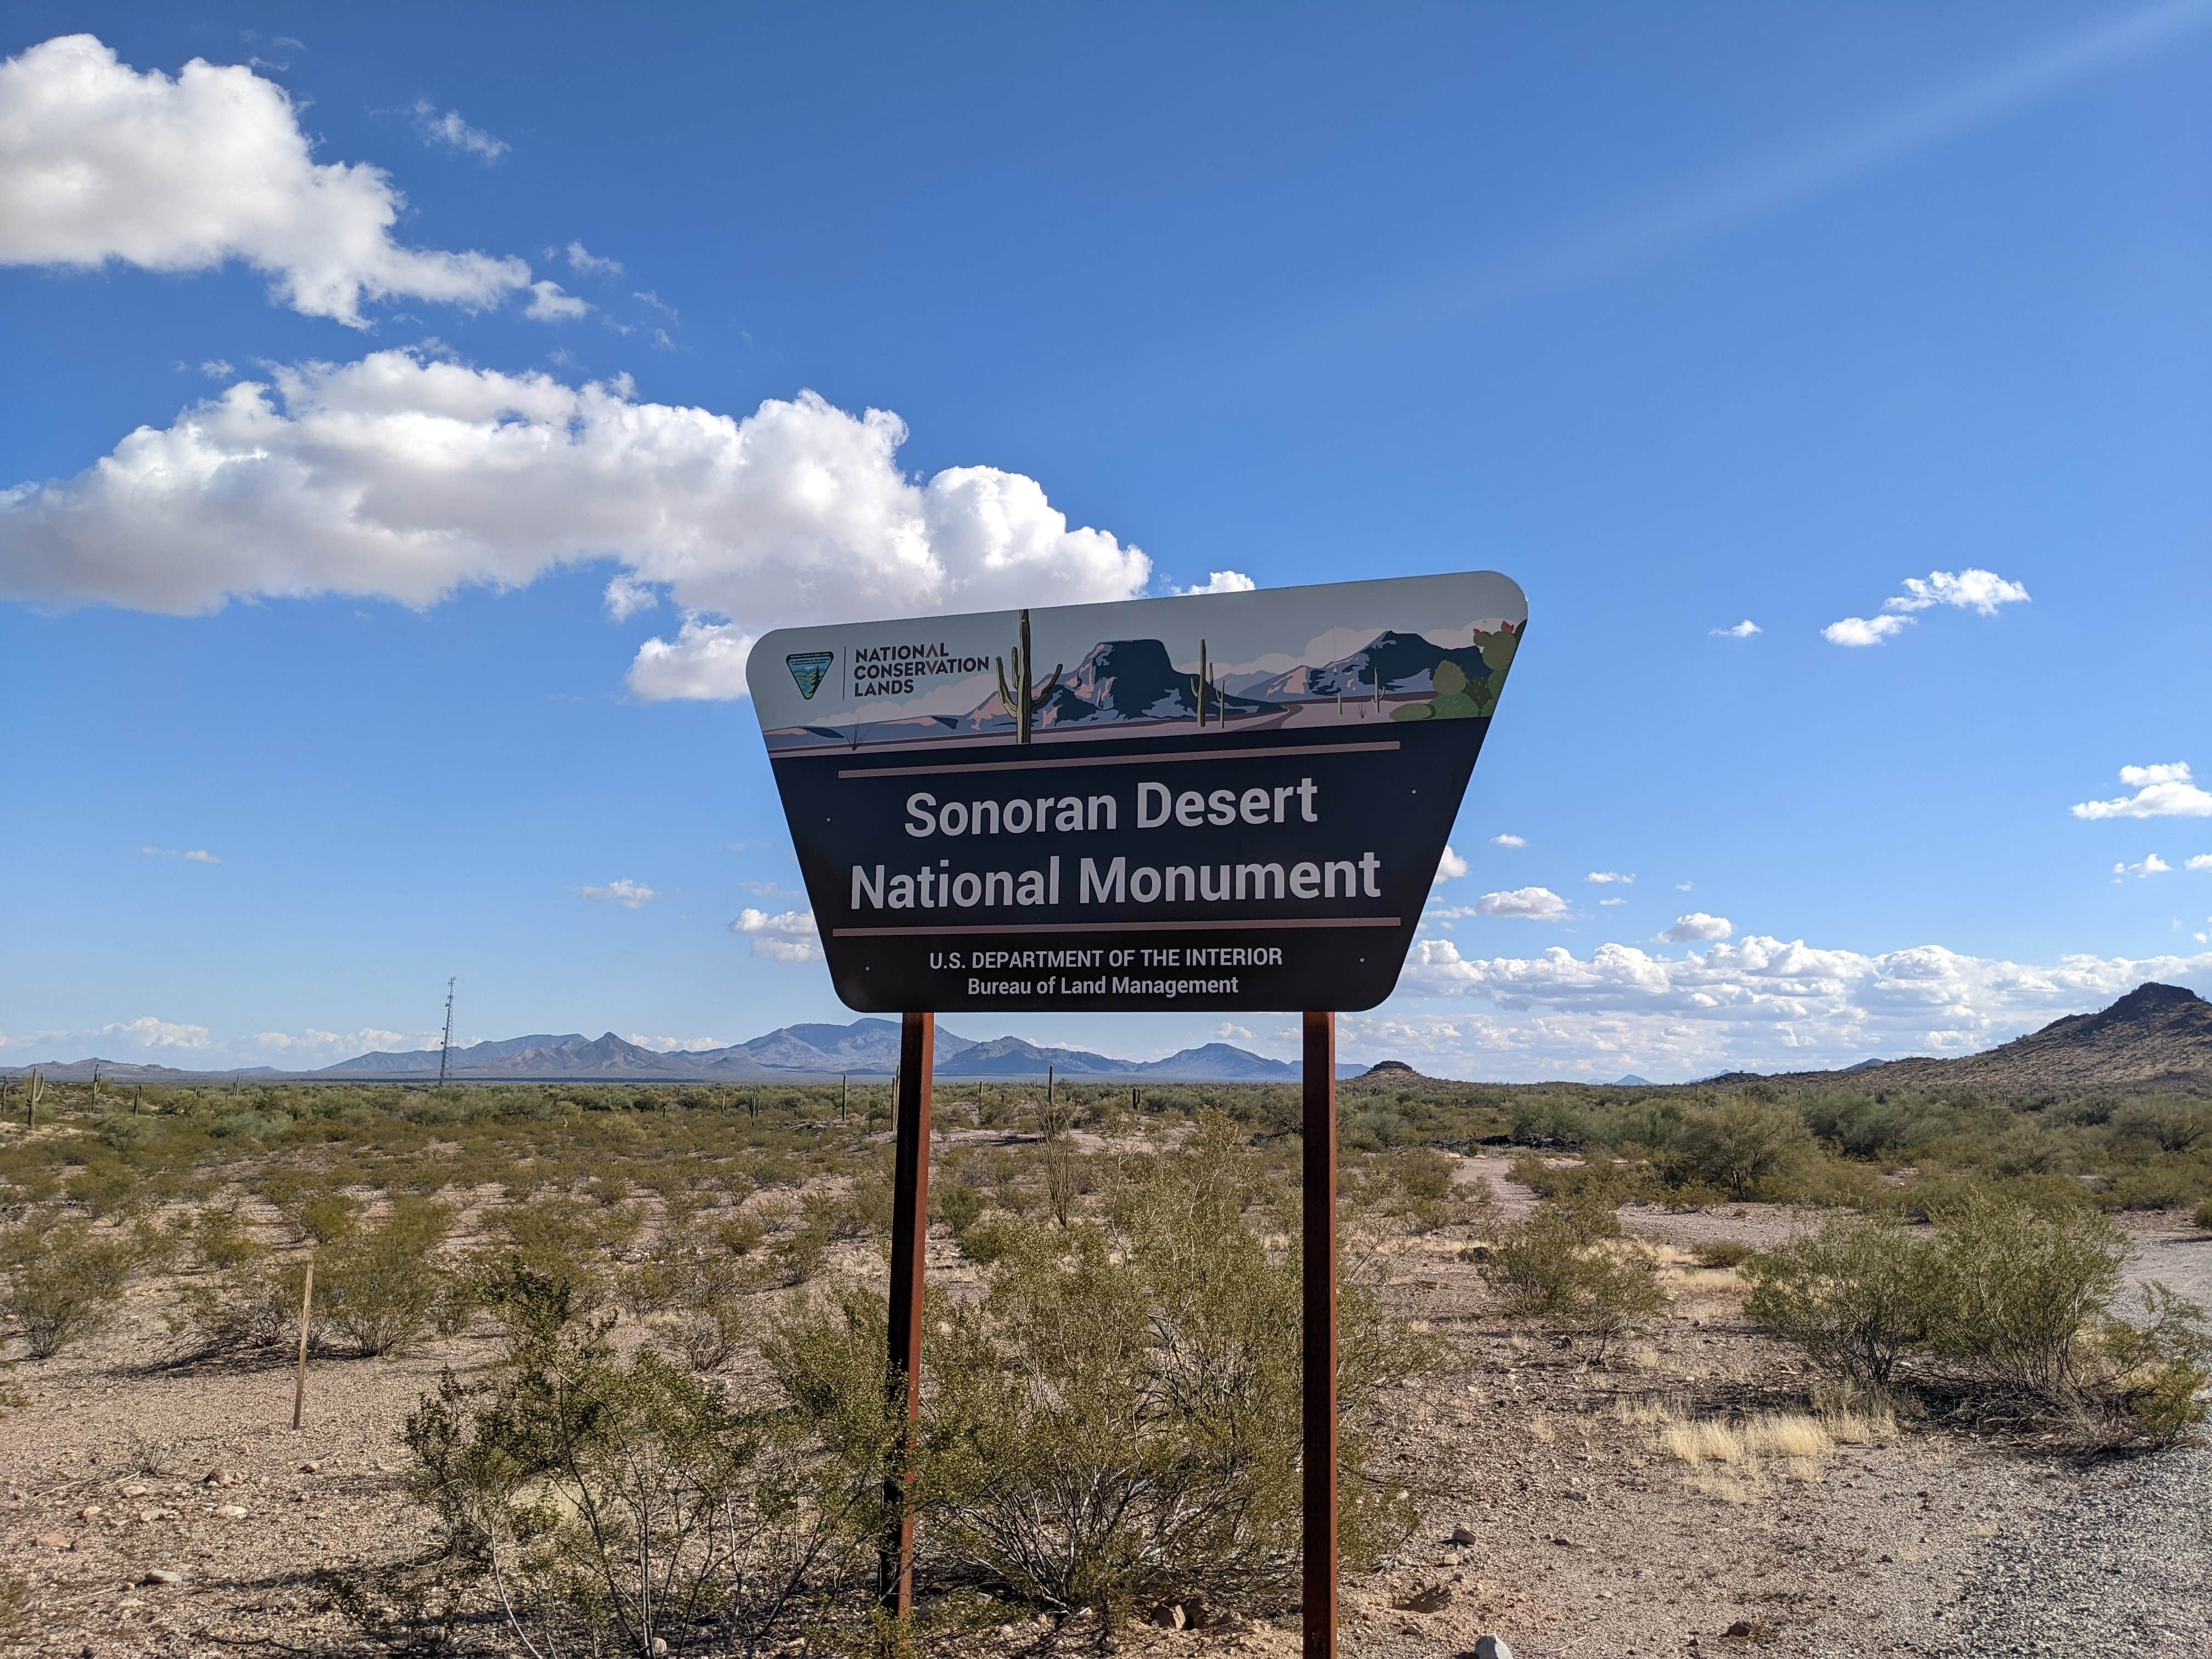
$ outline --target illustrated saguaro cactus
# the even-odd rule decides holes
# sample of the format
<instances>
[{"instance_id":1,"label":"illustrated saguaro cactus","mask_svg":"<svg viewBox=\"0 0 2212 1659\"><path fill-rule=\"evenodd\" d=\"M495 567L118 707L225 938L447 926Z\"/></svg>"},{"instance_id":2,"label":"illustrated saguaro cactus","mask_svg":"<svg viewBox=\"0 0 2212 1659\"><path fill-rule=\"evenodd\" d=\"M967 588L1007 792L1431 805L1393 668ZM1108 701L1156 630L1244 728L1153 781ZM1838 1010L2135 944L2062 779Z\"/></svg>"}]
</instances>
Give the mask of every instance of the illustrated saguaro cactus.
<instances>
[{"instance_id":1,"label":"illustrated saguaro cactus","mask_svg":"<svg viewBox=\"0 0 2212 1659\"><path fill-rule=\"evenodd\" d=\"M1050 677L1033 694L1030 690L1035 679L1030 611L1025 608L1019 612L1018 639L1014 650L1011 683L1006 660L994 658L1000 699L1016 720L1018 744L1026 744L1031 741L1035 712L1044 705L1060 679L1065 665L1056 664Z\"/></svg>"},{"instance_id":2,"label":"illustrated saguaro cactus","mask_svg":"<svg viewBox=\"0 0 2212 1659\"><path fill-rule=\"evenodd\" d=\"M1206 702L1210 683L1207 641L1201 638L1199 672L1191 682L1197 710L1197 723L1201 728L1206 725ZM1217 720L1220 717L1218 693L1216 698Z\"/></svg>"}]
</instances>

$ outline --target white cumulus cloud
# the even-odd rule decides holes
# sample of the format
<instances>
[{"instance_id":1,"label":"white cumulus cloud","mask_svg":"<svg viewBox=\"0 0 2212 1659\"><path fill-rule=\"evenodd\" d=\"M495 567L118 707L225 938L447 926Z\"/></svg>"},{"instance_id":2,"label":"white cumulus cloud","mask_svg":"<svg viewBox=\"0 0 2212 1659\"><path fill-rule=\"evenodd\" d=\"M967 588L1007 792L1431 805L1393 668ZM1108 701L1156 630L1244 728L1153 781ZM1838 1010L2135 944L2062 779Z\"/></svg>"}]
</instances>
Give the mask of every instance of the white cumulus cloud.
<instances>
[{"instance_id":1,"label":"white cumulus cloud","mask_svg":"<svg viewBox=\"0 0 2212 1659\"><path fill-rule=\"evenodd\" d=\"M1447 843L1443 850L1432 884L1440 886L1446 881L1463 877L1468 872L1469 867L1466 860Z\"/></svg>"},{"instance_id":2,"label":"white cumulus cloud","mask_svg":"<svg viewBox=\"0 0 2212 1659\"><path fill-rule=\"evenodd\" d=\"M1510 833L1502 833L1492 838L1492 844L1503 848L1526 848L1526 839L1519 835Z\"/></svg>"},{"instance_id":3,"label":"white cumulus cloud","mask_svg":"<svg viewBox=\"0 0 2212 1659\"><path fill-rule=\"evenodd\" d=\"M1699 911L1678 917L1674 924L1657 936L1659 942L1677 944L1696 941L1714 941L1729 939L1735 931L1732 923L1727 919Z\"/></svg>"},{"instance_id":4,"label":"white cumulus cloud","mask_svg":"<svg viewBox=\"0 0 2212 1659\"><path fill-rule=\"evenodd\" d=\"M1483 894L1474 908L1474 914L1486 916L1518 918L1541 921L1556 921L1566 916L1570 908L1560 896L1543 886L1529 886L1518 889Z\"/></svg>"},{"instance_id":5,"label":"white cumulus cloud","mask_svg":"<svg viewBox=\"0 0 2212 1659\"><path fill-rule=\"evenodd\" d=\"M1993 616L2002 605L2027 602L2031 597L2025 586L1983 568L1970 568L1960 572L1932 571L1927 578L1906 578L1902 584L1905 592L1885 601L1883 613L1873 617L1845 617L1823 629L1824 638L1847 647L1877 645L1912 623L1914 614L1941 605L1969 610L1984 616Z\"/></svg>"},{"instance_id":6,"label":"white cumulus cloud","mask_svg":"<svg viewBox=\"0 0 2212 1659\"><path fill-rule=\"evenodd\" d=\"M1716 628L1710 630L1711 635L1741 640L1749 638L1763 631L1754 622L1747 618L1735 625L1725 628Z\"/></svg>"},{"instance_id":7,"label":"white cumulus cloud","mask_svg":"<svg viewBox=\"0 0 2212 1659\"><path fill-rule=\"evenodd\" d=\"M585 300L566 293L559 283L548 280L539 280L530 283L531 300L523 313L530 319L542 321L571 320L586 315L592 308Z\"/></svg>"},{"instance_id":8,"label":"white cumulus cloud","mask_svg":"<svg viewBox=\"0 0 2212 1659\"><path fill-rule=\"evenodd\" d=\"M632 909L641 908L662 895L655 890L629 878L620 878L603 885L580 885L571 890L581 897L595 902L613 903Z\"/></svg>"},{"instance_id":9,"label":"white cumulus cloud","mask_svg":"<svg viewBox=\"0 0 2212 1659\"><path fill-rule=\"evenodd\" d=\"M1588 873L1584 878L1587 883L1599 884L1632 884L1636 878L1634 874L1607 871L1595 871Z\"/></svg>"},{"instance_id":10,"label":"white cumulus cloud","mask_svg":"<svg viewBox=\"0 0 2212 1659\"><path fill-rule=\"evenodd\" d=\"M116 1037L140 1048L173 1048L199 1050L212 1046L209 1028L200 1025L167 1022L151 1016L144 1016L130 1021L111 1023L98 1028L100 1036Z\"/></svg>"},{"instance_id":11,"label":"white cumulus cloud","mask_svg":"<svg viewBox=\"0 0 2212 1659\"><path fill-rule=\"evenodd\" d=\"M362 327L362 302L400 297L480 307L496 304L530 279L523 260L403 246L391 235L404 199L381 169L362 163L317 163L288 93L248 68L190 61L176 76L133 70L96 37L82 34L52 39L0 64L0 264L94 268L112 260L164 271L205 270L236 258L270 275L276 298L298 312Z\"/></svg>"},{"instance_id":12,"label":"white cumulus cloud","mask_svg":"<svg viewBox=\"0 0 2212 1659\"><path fill-rule=\"evenodd\" d=\"M1182 596L1256 591L1257 585L1254 579L1242 573L1232 570L1210 572L1206 583L1188 586L1178 586L1172 590L1176 594Z\"/></svg>"},{"instance_id":13,"label":"white cumulus cloud","mask_svg":"<svg viewBox=\"0 0 2212 1659\"><path fill-rule=\"evenodd\" d=\"M288 367L187 409L167 428L141 428L76 477L0 492L0 597L63 604L99 601L173 615L210 611L235 598L345 594L427 606L465 584L517 587L565 562L613 558L633 582L665 588L686 618L675 640L651 640L638 653L630 687L640 696L737 696L750 637L779 624L884 615L1127 599L1144 591L1151 561L1105 531L1071 527L1033 478L984 466L952 467L919 481L896 464L907 428L889 411L844 412L812 393L767 401L746 417L635 400L624 381L571 386L543 374L510 375L391 349L350 364Z\"/></svg>"},{"instance_id":14,"label":"white cumulus cloud","mask_svg":"<svg viewBox=\"0 0 2212 1659\"><path fill-rule=\"evenodd\" d=\"M750 937L751 955L784 963L801 963L817 959L820 955L819 936L812 910L785 912L773 915L749 907L728 925L730 931Z\"/></svg>"},{"instance_id":15,"label":"white cumulus cloud","mask_svg":"<svg viewBox=\"0 0 2212 1659\"><path fill-rule=\"evenodd\" d=\"M2175 763L2147 766L2125 766L2119 769L2121 783L2136 790L2136 794L2107 800L2094 800L2075 804L2070 811L2078 819L2093 820L2124 817L2144 818L2160 817L2212 817L2212 793L2194 784L2188 763Z\"/></svg>"},{"instance_id":16,"label":"white cumulus cloud","mask_svg":"<svg viewBox=\"0 0 2212 1659\"><path fill-rule=\"evenodd\" d=\"M2113 867L2114 877L2135 876L2140 878L2171 872L2172 866L2154 852L2137 863L2116 862Z\"/></svg>"},{"instance_id":17,"label":"white cumulus cloud","mask_svg":"<svg viewBox=\"0 0 2212 1659\"><path fill-rule=\"evenodd\" d=\"M2185 861L2185 869L2192 872L2212 872L2212 854L2190 856Z\"/></svg>"},{"instance_id":18,"label":"white cumulus cloud","mask_svg":"<svg viewBox=\"0 0 2212 1659\"><path fill-rule=\"evenodd\" d=\"M2146 980L2212 988L2212 952L2135 959L2069 956L2049 966L1975 957L1930 945L1871 956L1753 936L1674 958L1613 943L1578 957L1559 947L1531 958L1468 959L1450 939L1417 940L1401 986L1403 995L1455 1000L1470 1012L1424 1012L1396 1006L1340 1021L1347 1049L1406 1058L1437 1074L1522 1079L1581 1074L1609 1079L1626 1071L1682 1080L1732 1068L1814 1069L1911 1054L1957 1054L2002 1042L2062 1016L2100 1007Z\"/></svg>"}]
</instances>

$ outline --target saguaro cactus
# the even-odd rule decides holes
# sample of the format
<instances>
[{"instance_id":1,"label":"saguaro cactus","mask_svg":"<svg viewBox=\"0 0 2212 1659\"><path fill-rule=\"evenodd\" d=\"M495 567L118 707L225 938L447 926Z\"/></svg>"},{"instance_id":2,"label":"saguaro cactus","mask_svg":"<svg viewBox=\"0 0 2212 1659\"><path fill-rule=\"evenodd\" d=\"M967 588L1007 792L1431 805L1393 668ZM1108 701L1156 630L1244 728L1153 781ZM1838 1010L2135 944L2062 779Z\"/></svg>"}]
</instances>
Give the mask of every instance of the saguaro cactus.
<instances>
[{"instance_id":1,"label":"saguaro cactus","mask_svg":"<svg viewBox=\"0 0 2212 1659\"><path fill-rule=\"evenodd\" d=\"M1207 641L1202 637L1200 643L1200 657L1198 674L1191 681L1197 709L1197 723L1201 728L1206 725L1206 703L1210 681ZM1216 697L1216 714L1218 720L1220 713L1218 692Z\"/></svg>"},{"instance_id":2,"label":"saguaro cactus","mask_svg":"<svg viewBox=\"0 0 2212 1659\"><path fill-rule=\"evenodd\" d=\"M1011 682L1006 660L994 658L1000 699L1016 720L1017 744L1026 744L1031 741L1035 712L1042 707L1060 679L1065 665L1056 664L1050 677L1032 694L1030 689L1035 678L1030 611L1024 608L1019 613L1018 642L1014 649Z\"/></svg>"}]
</instances>

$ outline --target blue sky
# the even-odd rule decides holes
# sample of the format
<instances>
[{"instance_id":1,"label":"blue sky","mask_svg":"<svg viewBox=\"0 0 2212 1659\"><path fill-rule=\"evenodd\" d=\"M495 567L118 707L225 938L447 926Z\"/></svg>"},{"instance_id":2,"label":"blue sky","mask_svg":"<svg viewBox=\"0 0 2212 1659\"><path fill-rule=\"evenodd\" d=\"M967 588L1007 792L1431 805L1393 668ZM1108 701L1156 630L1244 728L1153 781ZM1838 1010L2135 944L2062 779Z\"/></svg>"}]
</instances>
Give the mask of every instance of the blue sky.
<instances>
[{"instance_id":1,"label":"blue sky","mask_svg":"<svg viewBox=\"0 0 2212 1659\"><path fill-rule=\"evenodd\" d=\"M452 973L465 1036L575 1030L703 1044L840 1013L812 952L755 722L731 666L769 626L951 608L982 558L1016 561L1041 603L1164 592L1233 571L1262 585L1494 567L1522 583L1533 622L1399 996L1346 1025L1346 1052L1466 1077L1688 1076L1982 1047L2152 978L2212 987L2212 5L965 9L11 7L0 57L0 611L1 1062L94 1053L187 1066L319 1063L431 1032ZM962 1024L1148 1055L1218 1036L1288 1054L1287 1020L1037 1017Z\"/></svg>"}]
</instances>

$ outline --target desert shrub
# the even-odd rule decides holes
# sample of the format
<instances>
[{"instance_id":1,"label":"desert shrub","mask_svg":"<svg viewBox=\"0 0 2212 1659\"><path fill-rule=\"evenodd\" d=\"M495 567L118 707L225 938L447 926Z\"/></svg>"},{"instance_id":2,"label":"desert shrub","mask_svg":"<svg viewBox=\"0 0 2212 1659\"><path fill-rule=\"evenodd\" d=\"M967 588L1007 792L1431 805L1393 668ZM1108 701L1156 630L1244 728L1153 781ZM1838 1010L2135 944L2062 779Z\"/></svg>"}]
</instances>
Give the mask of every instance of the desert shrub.
<instances>
[{"instance_id":1,"label":"desert shrub","mask_svg":"<svg viewBox=\"0 0 2212 1659\"><path fill-rule=\"evenodd\" d=\"M1159 1603L1280 1607L1293 1583L1298 1537L1300 1302L1297 1265L1269 1252L1241 1205L1248 1173L1224 1134L1200 1135L1198 1151L1143 1166L1114 1187L1104 1218L1061 1227L1010 1229L983 1299L966 1308L933 1308L927 1370L936 1386L925 1410L917 1480L928 1545L954 1572L981 1573L1002 1589L1051 1608L1097 1607L1110 1623ZM1434 1362L1429 1344L1382 1319L1366 1285L1353 1277L1340 1288L1345 1553L1367 1564L1405 1536L1412 1518L1406 1496L1371 1477L1376 1413L1385 1388ZM862 1489L882 1478L880 1314L854 1309L816 1304L786 1322L771 1350L781 1374Z\"/></svg>"},{"instance_id":2,"label":"desert shrub","mask_svg":"<svg viewBox=\"0 0 2212 1659\"><path fill-rule=\"evenodd\" d=\"M1808 1162L1817 1147L1811 1132L1797 1112L1776 1103L1742 1094L1687 1111L1661 1161L1671 1183L1709 1185L1739 1200L1780 1194L1791 1176Z\"/></svg>"},{"instance_id":3,"label":"desert shrub","mask_svg":"<svg viewBox=\"0 0 2212 1659\"><path fill-rule=\"evenodd\" d=\"M984 1201L980 1193L964 1182L952 1181L932 1187L932 1206L956 1239L961 1239L975 1226L983 1212Z\"/></svg>"},{"instance_id":4,"label":"desert shrub","mask_svg":"<svg viewBox=\"0 0 2212 1659\"><path fill-rule=\"evenodd\" d=\"M171 1344L168 1363L184 1364L216 1361L271 1362L296 1349L303 1289L304 1261L277 1263L257 1258L234 1267L212 1279L189 1283L181 1289L176 1304L163 1314ZM328 1323L319 1293L311 1314L308 1335L311 1349L320 1352L327 1346Z\"/></svg>"},{"instance_id":5,"label":"desert shrub","mask_svg":"<svg viewBox=\"0 0 2212 1659\"><path fill-rule=\"evenodd\" d=\"M1832 1218L1820 1232L1755 1260L1747 1269L1755 1285L1746 1311L1843 1375L1881 1384L1903 1376L1923 1389L1958 1399L1975 1414L2106 1447L2166 1444L2205 1418L2201 1399L2212 1356L2203 1311L2159 1285L2146 1287L2136 1321L2118 1310L2126 1240L2106 1217L2077 1203L2044 1208L2014 1194L1963 1188L1939 1213L1932 1237L1919 1237L1872 1217Z\"/></svg>"},{"instance_id":6,"label":"desert shrub","mask_svg":"<svg viewBox=\"0 0 2212 1659\"><path fill-rule=\"evenodd\" d=\"M448 1278L438 1255L451 1224L451 1212L441 1205L420 1200L400 1199L380 1225L326 1248L318 1266L318 1297L323 1301L332 1328L365 1358L394 1352L420 1339L433 1325Z\"/></svg>"},{"instance_id":7,"label":"desert shrub","mask_svg":"<svg viewBox=\"0 0 2212 1659\"><path fill-rule=\"evenodd\" d=\"M802 1226L789 1237L781 1242L769 1252L769 1260L778 1283L787 1286L802 1285L820 1273L824 1265L830 1240L827 1232L811 1226Z\"/></svg>"},{"instance_id":8,"label":"desert shrub","mask_svg":"<svg viewBox=\"0 0 2212 1659\"><path fill-rule=\"evenodd\" d=\"M1595 1338L1600 1349L1639 1319L1657 1313L1665 1304L1651 1256L1642 1247L1616 1245L1620 1231L1616 1212L1601 1200L1546 1199L1521 1224L1499 1229L1479 1259L1479 1270L1509 1316L1538 1320L1577 1336Z\"/></svg>"},{"instance_id":9,"label":"desert shrub","mask_svg":"<svg viewBox=\"0 0 2212 1659\"><path fill-rule=\"evenodd\" d=\"M331 1188L307 1191L281 1212L297 1239L319 1244L331 1244L350 1237L358 1229L361 1206L348 1195Z\"/></svg>"},{"instance_id":10,"label":"desert shrub","mask_svg":"<svg viewBox=\"0 0 2212 1659\"><path fill-rule=\"evenodd\" d=\"M0 1295L0 1310L18 1322L31 1356L46 1358L107 1325L119 1309L137 1253L127 1235L100 1231L82 1219L68 1219L33 1228L23 1227L0 1236L0 1271L7 1276L7 1288Z\"/></svg>"},{"instance_id":11,"label":"desert shrub","mask_svg":"<svg viewBox=\"0 0 2212 1659\"><path fill-rule=\"evenodd\" d=\"M1000 1219L979 1221L957 1237L963 1253L979 1265L988 1267L1001 1260L1018 1234L1018 1224Z\"/></svg>"},{"instance_id":12,"label":"desert shrub","mask_svg":"<svg viewBox=\"0 0 2212 1659\"><path fill-rule=\"evenodd\" d=\"M1937 1268L1934 1247L1895 1222L1866 1216L1839 1215L1828 1218L1819 1231L1748 1260L1742 1269L1754 1288L1746 1303L1746 1314L1846 1376L1877 1385L1887 1384L1900 1358L1927 1341L1938 1314Z\"/></svg>"},{"instance_id":13,"label":"desert shrub","mask_svg":"<svg viewBox=\"0 0 2212 1659\"><path fill-rule=\"evenodd\" d=\"M2199 1231L2212 1232L2212 1199L2209 1199L2198 1206L2192 1215L2192 1224Z\"/></svg>"},{"instance_id":14,"label":"desert shrub","mask_svg":"<svg viewBox=\"0 0 2212 1659\"><path fill-rule=\"evenodd\" d=\"M193 1221L191 1237L195 1255L201 1267L216 1272L225 1272L248 1264L264 1254L263 1247L252 1237L242 1216L234 1206L210 1206L200 1211Z\"/></svg>"},{"instance_id":15,"label":"desert shrub","mask_svg":"<svg viewBox=\"0 0 2212 1659\"><path fill-rule=\"evenodd\" d=\"M520 1326L509 1354L482 1383L463 1384L449 1371L408 1421L404 1437L414 1460L411 1492L435 1515L453 1579L488 1582L514 1636L533 1652L610 1650L642 1655L711 1641L717 1650L754 1653L795 1637L820 1598L872 1567L864 1528L852 1524L852 1493L820 1483L819 1462L805 1455L805 1425L787 1409L729 1398L648 1348L624 1362L608 1344L605 1323L565 1316L559 1284L538 1277L538 1314Z\"/></svg>"},{"instance_id":16,"label":"desert shrub","mask_svg":"<svg viewBox=\"0 0 2212 1659\"><path fill-rule=\"evenodd\" d=\"M1936 1237L1938 1305L1930 1342L1935 1352L2001 1386L2049 1397L2081 1378L2085 1353L2120 1286L2125 1241L2108 1218L2084 1208L2045 1213L2015 1200L1971 1194L1940 1221Z\"/></svg>"},{"instance_id":17,"label":"desert shrub","mask_svg":"<svg viewBox=\"0 0 2212 1659\"><path fill-rule=\"evenodd\" d=\"M742 1257L757 1250L766 1242L767 1231L758 1218L747 1212L740 1212L712 1223L711 1233L718 1246L731 1255Z\"/></svg>"},{"instance_id":18,"label":"desert shrub","mask_svg":"<svg viewBox=\"0 0 2212 1659\"><path fill-rule=\"evenodd\" d=\"M2159 1097L2131 1104L2114 1113L2110 1122L2114 1139L2131 1139L2147 1142L2165 1153L2185 1152L2202 1143L2212 1142L2212 1102Z\"/></svg>"}]
</instances>

